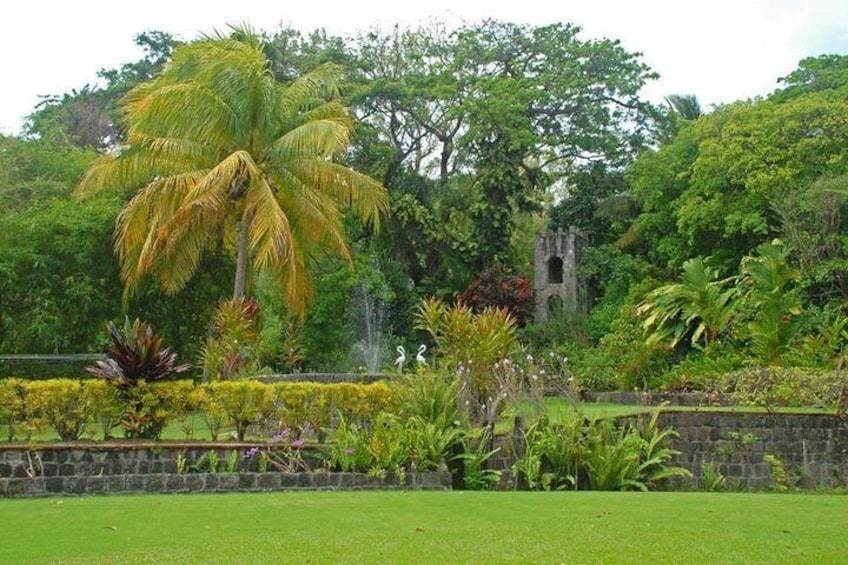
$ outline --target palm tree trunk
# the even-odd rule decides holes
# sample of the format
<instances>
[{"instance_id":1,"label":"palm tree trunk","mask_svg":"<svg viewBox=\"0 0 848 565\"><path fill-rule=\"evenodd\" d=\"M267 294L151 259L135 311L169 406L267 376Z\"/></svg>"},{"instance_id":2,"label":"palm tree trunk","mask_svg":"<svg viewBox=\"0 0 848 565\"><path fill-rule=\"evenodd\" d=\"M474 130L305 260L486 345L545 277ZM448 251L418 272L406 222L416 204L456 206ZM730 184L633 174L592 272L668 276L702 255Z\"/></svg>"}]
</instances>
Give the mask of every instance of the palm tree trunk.
<instances>
[{"instance_id":1,"label":"palm tree trunk","mask_svg":"<svg viewBox=\"0 0 848 565\"><path fill-rule=\"evenodd\" d=\"M239 227L236 270L233 298L238 299L243 297L245 293L245 286L248 256L248 247L250 228L254 214L254 210L249 210L243 218Z\"/></svg>"}]
</instances>

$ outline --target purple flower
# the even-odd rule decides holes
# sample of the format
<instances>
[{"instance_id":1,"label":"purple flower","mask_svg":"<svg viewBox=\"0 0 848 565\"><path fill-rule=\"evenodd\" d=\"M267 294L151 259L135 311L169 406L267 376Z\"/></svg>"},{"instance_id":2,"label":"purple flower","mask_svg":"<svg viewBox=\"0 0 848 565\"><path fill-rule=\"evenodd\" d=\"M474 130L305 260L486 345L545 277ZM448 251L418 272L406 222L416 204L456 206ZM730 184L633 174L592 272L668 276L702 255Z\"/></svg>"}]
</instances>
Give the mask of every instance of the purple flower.
<instances>
[{"instance_id":1,"label":"purple flower","mask_svg":"<svg viewBox=\"0 0 848 565\"><path fill-rule=\"evenodd\" d=\"M247 450L246 450L243 456L243 459L249 459L251 458L259 452L259 447L253 447Z\"/></svg>"},{"instance_id":2,"label":"purple flower","mask_svg":"<svg viewBox=\"0 0 848 565\"><path fill-rule=\"evenodd\" d=\"M288 436L290 432L288 428L284 429L277 434L275 435L273 439L277 441L284 439Z\"/></svg>"},{"instance_id":3,"label":"purple flower","mask_svg":"<svg viewBox=\"0 0 848 565\"><path fill-rule=\"evenodd\" d=\"M350 456L354 455L356 451L355 448L351 447L345 450L345 454L349 456Z\"/></svg>"},{"instance_id":4,"label":"purple flower","mask_svg":"<svg viewBox=\"0 0 848 565\"><path fill-rule=\"evenodd\" d=\"M300 448L304 445L304 441L300 439L296 439L291 442L291 447L294 448Z\"/></svg>"}]
</instances>

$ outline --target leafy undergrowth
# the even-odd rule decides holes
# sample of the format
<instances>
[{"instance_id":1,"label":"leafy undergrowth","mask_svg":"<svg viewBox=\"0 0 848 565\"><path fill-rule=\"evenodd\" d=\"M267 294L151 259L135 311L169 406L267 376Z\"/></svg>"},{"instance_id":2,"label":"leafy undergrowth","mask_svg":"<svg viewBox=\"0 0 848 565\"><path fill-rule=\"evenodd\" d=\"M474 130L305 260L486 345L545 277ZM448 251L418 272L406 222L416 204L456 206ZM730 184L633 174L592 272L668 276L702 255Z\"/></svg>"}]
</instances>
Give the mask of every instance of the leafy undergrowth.
<instances>
[{"instance_id":1,"label":"leafy undergrowth","mask_svg":"<svg viewBox=\"0 0 848 565\"><path fill-rule=\"evenodd\" d=\"M220 563L368 563L387 562L476 563L487 562L542 563L768 563L781 562L830 563L843 561L848 549L844 531L848 509L848 496L684 493L524 492L316 492L300 493L101 497L0 500L0 562L111 563L215 562ZM50 532L50 543L45 543L44 532Z\"/></svg>"}]
</instances>

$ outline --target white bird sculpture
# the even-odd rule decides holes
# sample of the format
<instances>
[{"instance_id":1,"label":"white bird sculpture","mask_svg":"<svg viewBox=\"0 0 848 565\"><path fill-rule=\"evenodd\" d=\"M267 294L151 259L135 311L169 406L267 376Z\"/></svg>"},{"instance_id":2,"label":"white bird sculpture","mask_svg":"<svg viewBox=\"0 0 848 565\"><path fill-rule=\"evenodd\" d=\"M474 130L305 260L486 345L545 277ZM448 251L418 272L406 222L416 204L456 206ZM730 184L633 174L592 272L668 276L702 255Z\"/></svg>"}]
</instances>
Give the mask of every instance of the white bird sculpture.
<instances>
[{"instance_id":1,"label":"white bird sculpture","mask_svg":"<svg viewBox=\"0 0 848 565\"><path fill-rule=\"evenodd\" d=\"M406 361L406 353L404 348L401 344L395 349L399 354L395 362L398 368L398 374L402 374L403 366Z\"/></svg>"},{"instance_id":2,"label":"white bird sculpture","mask_svg":"<svg viewBox=\"0 0 848 565\"><path fill-rule=\"evenodd\" d=\"M427 351L427 345L421 344L417 352L416 360L419 365L426 365L426 361L423 354Z\"/></svg>"}]
</instances>

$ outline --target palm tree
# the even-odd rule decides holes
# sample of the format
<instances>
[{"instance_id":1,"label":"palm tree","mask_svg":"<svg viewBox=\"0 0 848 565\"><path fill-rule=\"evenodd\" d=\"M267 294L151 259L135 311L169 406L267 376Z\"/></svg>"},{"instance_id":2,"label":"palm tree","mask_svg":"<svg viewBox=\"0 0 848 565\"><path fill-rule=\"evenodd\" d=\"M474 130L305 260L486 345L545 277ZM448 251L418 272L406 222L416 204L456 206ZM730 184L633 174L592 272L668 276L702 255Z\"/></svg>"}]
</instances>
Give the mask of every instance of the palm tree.
<instances>
[{"instance_id":1,"label":"palm tree","mask_svg":"<svg viewBox=\"0 0 848 565\"><path fill-rule=\"evenodd\" d=\"M664 98L671 110L679 115L684 119L689 120L694 120L700 117L704 113L696 96L691 94L685 95L673 94Z\"/></svg>"},{"instance_id":2,"label":"palm tree","mask_svg":"<svg viewBox=\"0 0 848 565\"><path fill-rule=\"evenodd\" d=\"M736 277L719 279L717 270L709 266L701 257L684 261L681 282L662 286L649 293L645 301L637 307L637 311L644 319L643 328L651 333L649 340L654 342L671 336L671 346L675 347L685 336L691 334L690 338L692 345L698 345L702 340L705 347L714 342L729 325L734 313L733 299L738 295L735 285Z\"/></svg>"},{"instance_id":3,"label":"palm tree","mask_svg":"<svg viewBox=\"0 0 848 565\"><path fill-rule=\"evenodd\" d=\"M306 268L307 258L318 250L329 250L350 259L341 218L345 208L376 228L389 205L386 191L378 182L336 162L350 143L353 126L350 116L340 102L336 82L340 69L325 65L285 86L273 80L261 43L249 30L235 30L234 39L217 35L176 49L172 61L159 76L131 90L122 102L127 126L127 143L117 154L102 158L89 169L78 186L79 193L115 188L139 190L118 217L115 242L127 298L148 278L155 280L167 294L180 290L193 275L205 250L222 241L236 250L235 298L243 297L249 261L257 271L270 271L283 286L289 308L302 315L312 291Z\"/></svg>"}]
</instances>

